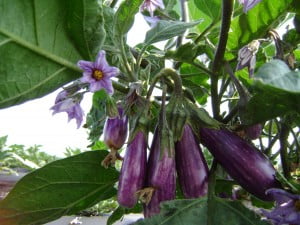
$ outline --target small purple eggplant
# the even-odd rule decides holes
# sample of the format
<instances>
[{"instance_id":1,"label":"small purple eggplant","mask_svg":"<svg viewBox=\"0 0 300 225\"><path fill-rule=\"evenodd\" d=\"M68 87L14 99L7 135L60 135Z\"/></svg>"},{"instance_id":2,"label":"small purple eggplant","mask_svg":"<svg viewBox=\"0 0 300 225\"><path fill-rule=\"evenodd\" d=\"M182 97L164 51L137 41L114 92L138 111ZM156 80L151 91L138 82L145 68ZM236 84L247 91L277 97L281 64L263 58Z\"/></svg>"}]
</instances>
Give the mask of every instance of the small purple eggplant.
<instances>
[{"instance_id":1,"label":"small purple eggplant","mask_svg":"<svg viewBox=\"0 0 300 225\"><path fill-rule=\"evenodd\" d=\"M183 134L181 140L176 143L175 147L175 151L176 167L179 181L183 194L187 198L197 198L203 196L207 193L208 183L208 167L199 145L196 140L196 138L190 126L185 124Z\"/></svg>"},{"instance_id":2,"label":"small purple eggplant","mask_svg":"<svg viewBox=\"0 0 300 225\"><path fill-rule=\"evenodd\" d=\"M261 124L257 124L250 126L246 128L245 129L245 134L249 139L254 140L258 138L261 134L263 127L263 125Z\"/></svg>"},{"instance_id":3,"label":"small purple eggplant","mask_svg":"<svg viewBox=\"0 0 300 225\"><path fill-rule=\"evenodd\" d=\"M201 128L200 133L201 143L208 148L211 153L220 164L228 173L235 180L246 190L255 196L263 200L269 201L273 200L271 196L265 194L266 190L272 188L280 188L281 186L275 175L276 172L272 164L265 155L245 140L232 132L224 129L218 130L206 128Z\"/></svg>"},{"instance_id":4,"label":"small purple eggplant","mask_svg":"<svg viewBox=\"0 0 300 225\"><path fill-rule=\"evenodd\" d=\"M132 208L137 202L138 197L137 196L137 191L143 188L146 174L147 149L147 139L146 134L142 131L138 131L132 141L128 144L124 158L119 179L117 200L120 205L127 208Z\"/></svg>"},{"instance_id":5,"label":"small purple eggplant","mask_svg":"<svg viewBox=\"0 0 300 225\"><path fill-rule=\"evenodd\" d=\"M144 217L150 217L160 212L160 203L163 201L171 200L175 198L176 190L176 174L174 153L174 149L163 149L162 148L163 152L161 152L161 148L160 137L158 134L158 129L156 129L153 139L149 157L147 165L147 172L146 185L149 187L153 187L154 191L151 199L149 203L145 205L144 210Z\"/></svg>"},{"instance_id":6,"label":"small purple eggplant","mask_svg":"<svg viewBox=\"0 0 300 225\"><path fill-rule=\"evenodd\" d=\"M119 105L118 109L119 113L119 116L115 118L108 118L105 123L104 128L103 135L104 133L104 141L107 146L111 149L116 150L120 149L124 144L127 137L128 129L128 119L126 115L124 115L124 111Z\"/></svg>"}]
</instances>

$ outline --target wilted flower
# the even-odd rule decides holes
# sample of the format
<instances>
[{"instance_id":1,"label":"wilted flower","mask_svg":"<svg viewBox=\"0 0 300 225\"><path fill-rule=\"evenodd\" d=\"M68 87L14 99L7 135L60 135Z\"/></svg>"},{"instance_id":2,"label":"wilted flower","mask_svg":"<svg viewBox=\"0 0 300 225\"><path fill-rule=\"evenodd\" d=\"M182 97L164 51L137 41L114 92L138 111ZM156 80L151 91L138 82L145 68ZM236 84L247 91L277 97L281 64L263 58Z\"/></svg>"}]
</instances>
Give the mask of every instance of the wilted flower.
<instances>
[{"instance_id":1,"label":"wilted flower","mask_svg":"<svg viewBox=\"0 0 300 225\"><path fill-rule=\"evenodd\" d=\"M105 55L106 55L105 51L101 50L98 54L96 58L95 62L81 60L76 64L84 71L83 73L83 77L81 78L81 82L88 83L90 84L89 89L91 92L95 92L103 88L106 89L107 93L112 94L113 94L113 88L111 78L117 76L119 72L119 69L115 67L109 66L109 65L106 60Z\"/></svg>"},{"instance_id":2,"label":"wilted flower","mask_svg":"<svg viewBox=\"0 0 300 225\"><path fill-rule=\"evenodd\" d=\"M148 24L149 24L151 28L155 27L157 23L161 20L158 16L148 17L150 16L144 16L144 18Z\"/></svg>"},{"instance_id":3,"label":"wilted flower","mask_svg":"<svg viewBox=\"0 0 300 225\"><path fill-rule=\"evenodd\" d=\"M262 210L263 215L267 217L269 219L275 224L273 225L288 225L286 224L300 225L300 195L296 195L289 193L282 189L279 189L273 188L266 191L266 194L268 194L272 195L276 202L276 206L271 212L264 210Z\"/></svg>"},{"instance_id":4,"label":"wilted flower","mask_svg":"<svg viewBox=\"0 0 300 225\"><path fill-rule=\"evenodd\" d=\"M145 11L145 10L149 12L151 17L155 16L154 15L154 11L158 8L164 9L164 5L163 0L145 0L143 4L141 5L140 9L141 11Z\"/></svg>"},{"instance_id":5,"label":"wilted flower","mask_svg":"<svg viewBox=\"0 0 300 225\"><path fill-rule=\"evenodd\" d=\"M246 13L248 11L261 1L262 0L239 0L239 3L242 4L243 4L243 11Z\"/></svg>"},{"instance_id":6,"label":"wilted flower","mask_svg":"<svg viewBox=\"0 0 300 225\"><path fill-rule=\"evenodd\" d=\"M258 50L260 45L259 41L255 40L253 41L247 45L241 48L238 53L238 63L236 69L236 70L240 70L244 68L244 67L248 67L249 75L251 78L254 73L254 71L256 63L256 54Z\"/></svg>"},{"instance_id":7,"label":"wilted flower","mask_svg":"<svg viewBox=\"0 0 300 225\"><path fill-rule=\"evenodd\" d=\"M53 113L54 114L62 112L66 112L68 115L69 122L72 119L76 119L77 124L77 128L79 128L82 122L84 113L80 105L80 100L81 102L82 97L78 98L77 96L75 97L68 97L67 98L68 94L65 90L58 94L55 101L55 105L50 108L52 110L54 110Z\"/></svg>"}]
</instances>

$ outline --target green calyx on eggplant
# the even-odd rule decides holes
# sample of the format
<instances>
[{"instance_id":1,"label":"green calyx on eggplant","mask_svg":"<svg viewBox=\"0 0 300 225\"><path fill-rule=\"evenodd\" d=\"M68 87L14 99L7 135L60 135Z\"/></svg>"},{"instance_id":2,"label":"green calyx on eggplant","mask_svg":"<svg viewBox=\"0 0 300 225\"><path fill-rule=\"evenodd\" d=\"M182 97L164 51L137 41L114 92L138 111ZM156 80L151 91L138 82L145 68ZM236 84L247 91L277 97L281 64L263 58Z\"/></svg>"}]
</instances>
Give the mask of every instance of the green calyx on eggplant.
<instances>
[{"instance_id":1,"label":"green calyx on eggplant","mask_svg":"<svg viewBox=\"0 0 300 225\"><path fill-rule=\"evenodd\" d=\"M190 126L186 124L184 128L183 134L181 138L175 145L175 151L176 167L178 178L180 185L182 191L185 198L197 198L206 195L208 188L208 167L198 142Z\"/></svg>"},{"instance_id":2,"label":"green calyx on eggplant","mask_svg":"<svg viewBox=\"0 0 300 225\"><path fill-rule=\"evenodd\" d=\"M281 185L275 176L276 172L272 164L266 156L252 145L231 131L224 129L217 130L206 128L200 128L200 140L203 145L206 146L214 157L230 176L248 192L261 199L267 201L271 201L273 200L272 196L265 194L266 190L273 188L280 188Z\"/></svg>"}]
</instances>

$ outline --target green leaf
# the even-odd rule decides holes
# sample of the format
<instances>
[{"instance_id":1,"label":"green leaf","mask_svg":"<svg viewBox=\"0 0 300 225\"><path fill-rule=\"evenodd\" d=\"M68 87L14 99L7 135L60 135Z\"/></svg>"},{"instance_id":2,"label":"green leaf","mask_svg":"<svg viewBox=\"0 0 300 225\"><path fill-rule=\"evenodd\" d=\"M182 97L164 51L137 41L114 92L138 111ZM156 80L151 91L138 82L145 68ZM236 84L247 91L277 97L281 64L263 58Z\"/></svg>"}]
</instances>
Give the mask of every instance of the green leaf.
<instances>
[{"instance_id":1,"label":"green leaf","mask_svg":"<svg viewBox=\"0 0 300 225\"><path fill-rule=\"evenodd\" d=\"M281 20L285 16L288 11L290 7L291 0L286 0L278 1L274 4L274 0L263 0L253 8L246 13L241 14L240 16L236 17L232 20L228 39L227 48L236 50L247 44L253 40L264 37L268 32L272 28L276 27L277 23L276 22Z\"/></svg>"},{"instance_id":2,"label":"green leaf","mask_svg":"<svg viewBox=\"0 0 300 225\"><path fill-rule=\"evenodd\" d=\"M158 24L146 33L145 41L144 42L148 45L161 41L169 39L176 36L182 35L187 29L192 27L200 23L202 21L200 20L188 23L177 21L168 21L162 20L157 23Z\"/></svg>"},{"instance_id":3,"label":"green leaf","mask_svg":"<svg viewBox=\"0 0 300 225\"><path fill-rule=\"evenodd\" d=\"M105 108L106 104L107 95L105 91L101 90L93 94L93 103L91 108L88 114L87 115L85 127L89 129L89 137L88 139L92 141L92 145L94 145L99 139L103 132L103 129L106 118Z\"/></svg>"},{"instance_id":4,"label":"green leaf","mask_svg":"<svg viewBox=\"0 0 300 225\"><path fill-rule=\"evenodd\" d=\"M285 91L281 91L276 88L270 86L266 86L265 89L256 90L256 94L252 97L246 106L241 115L241 119L245 125L251 125L263 122L286 114L294 111L296 112L300 110L299 106L300 104L300 94L292 94Z\"/></svg>"},{"instance_id":5,"label":"green leaf","mask_svg":"<svg viewBox=\"0 0 300 225\"><path fill-rule=\"evenodd\" d=\"M0 225L22 225L43 224L56 219L64 215L68 215L73 214L79 211L92 206L98 202L109 198L116 194L114 185L118 178L118 172L112 168L106 169L101 166L101 162L109 152L103 151L90 151L71 157L53 162L27 175L20 180L5 199L0 202Z\"/></svg>"},{"instance_id":6,"label":"green leaf","mask_svg":"<svg viewBox=\"0 0 300 225\"><path fill-rule=\"evenodd\" d=\"M190 0L189 2L188 0L189 13L193 20L203 19L203 23L197 26L198 30L201 32L210 25L210 24L215 23L220 20L221 14L221 1L217 0L209 0L211 1L203 0Z\"/></svg>"},{"instance_id":7,"label":"green leaf","mask_svg":"<svg viewBox=\"0 0 300 225\"><path fill-rule=\"evenodd\" d=\"M299 113L300 107L300 72L291 72L288 66L283 62L279 60L274 60L268 63L267 63L260 67L253 83L253 87L255 91L254 95L246 106L242 113L241 117L244 124L254 124L272 119L278 116L282 116L286 114L294 111Z\"/></svg>"},{"instance_id":8,"label":"green leaf","mask_svg":"<svg viewBox=\"0 0 300 225\"><path fill-rule=\"evenodd\" d=\"M67 0L68 4L67 8L68 14L67 20L70 38L74 41L75 45L81 54L84 58L92 61L94 59L101 47L104 42L106 34L104 27L104 21L102 5L101 5L95 0Z\"/></svg>"},{"instance_id":9,"label":"green leaf","mask_svg":"<svg viewBox=\"0 0 300 225\"><path fill-rule=\"evenodd\" d=\"M263 85L263 86L267 85L293 93L300 93L300 72L296 72L290 71L289 67L283 61L279 60L273 60L270 62L265 64L261 67L259 69L255 77L256 83L256 85Z\"/></svg>"},{"instance_id":10,"label":"green leaf","mask_svg":"<svg viewBox=\"0 0 300 225\"><path fill-rule=\"evenodd\" d=\"M80 69L74 64L82 57L77 50L69 38L66 25L67 17L66 2L58 0L28 1L17 0L2 0L0 3L0 54L1 58L0 63L0 108L2 108L22 103L28 100L43 96L51 92L64 84L73 80L80 76Z\"/></svg>"},{"instance_id":11,"label":"green leaf","mask_svg":"<svg viewBox=\"0 0 300 225\"><path fill-rule=\"evenodd\" d=\"M186 200L177 200L161 203L161 213L148 219L143 220L139 220L135 225L183 225L206 224L207 216L207 201L205 197L200 199ZM213 225L246 225L269 225L269 223L265 221L261 221L260 217L252 211L245 207L238 201L232 201L224 200L219 198L215 198L215 204L213 219Z\"/></svg>"},{"instance_id":12,"label":"green leaf","mask_svg":"<svg viewBox=\"0 0 300 225\"><path fill-rule=\"evenodd\" d=\"M142 211L142 209L141 204L138 204L133 207L133 208L128 209L120 206L114 211L108 219L106 225L112 225L117 221L121 219L122 219L125 214L136 213L141 213Z\"/></svg>"},{"instance_id":13,"label":"green leaf","mask_svg":"<svg viewBox=\"0 0 300 225\"><path fill-rule=\"evenodd\" d=\"M125 36L133 24L135 15L136 14L138 13L140 5L142 4L143 0L125 0L120 6L117 11L115 15L114 24L114 29L115 35L118 37L122 37L124 34Z\"/></svg>"}]
</instances>

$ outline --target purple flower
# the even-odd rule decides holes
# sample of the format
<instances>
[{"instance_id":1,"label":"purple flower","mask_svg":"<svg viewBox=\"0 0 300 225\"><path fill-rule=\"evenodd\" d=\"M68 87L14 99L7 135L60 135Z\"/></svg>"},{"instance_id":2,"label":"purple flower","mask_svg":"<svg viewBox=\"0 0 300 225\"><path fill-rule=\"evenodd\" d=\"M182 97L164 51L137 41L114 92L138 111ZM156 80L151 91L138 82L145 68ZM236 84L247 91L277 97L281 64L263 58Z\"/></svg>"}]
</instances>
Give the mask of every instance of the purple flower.
<instances>
[{"instance_id":1,"label":"purple flower","mask_svg":"<svg viewBox=\"0 0 300 225\"><path fill-rule=\"evenodd\" d=\"M240 70L244 68L245 67L247 67L249 72L249 76L251 77L253 76L256 63L256 54L258 51L260 45L259 41L255 40L254 40L247 45L241 48L238 53L238 63L236 69L236 70Z\"/></svg>"},{"instance_id":2,"label":"purple flower","mask_svg":"<svg viewBox=\"0 0 300 225\"><path fill-rule=\"evenodd\" d=\"M117 76L119 72L119 68L109 66L109 65L106 60L105 53L106 55L105 51L101 50L98 54L96 58L95 62L81 60L76 64L84 71L83 73L83 77L81 78L81 82L88 83L90 84L89 89L91 92L95 92L103 88L106 89L107 93L112 94L113 94L113 88L111 78Z\"/></svg>"},{"instance_id":3,"label":"purple flower","mask_svg":"<svg viewBox=\"0 0 300 225\"><path fill-rule=\"evenodd\" d=\"M68 97L68 92L65 90L63 90L57 95L54 106L53 106L49 109L53 110L53 114L59 113L61 112L65 112L68 114L68 118L69 122L71 119L76 119L77 124L77 128L79 128L83 120L84 113L80 105L80 100L81 102L82 97L78 98L77 96L72 97Z\"/></svg>"},{"instance_id":4,"label":"purple flower","mask_svg":"<svg viewBox=\"0 0 300 225\"><path fill-rule=\"evenodd\" d=\"M263 215L267 217L269 219L276 225L291 224L296 225L300 225L300 195L296 195L289 193L282 189L279 189L273 188L266 191L266 194L272 195L276 202L276 206L271 212L264 210L262 210Z\"/></svg>"},{"instance_id":5,"label":"purple flower","mask_svg":"<svg viewBox=\"0 0 300 225\"><path fill-rule=\"evenodd\" d=\"M262 0L239 0L239 3L244 5L242 6L244 7L243 10L245 13L251 9Z\"/></svg>"},{"instance_id":6,"label":"purple flower","mask_svg":"<svg viewBox=\"0 0 300 225\"><path fill-rule=\"evenodd\" d=\"M143 4L141 5L140 9L141 11L145 11L145 10L149 12L151 17L155 16L154 15L154 11L158 8L164 9L164 5L163 0L145 0Z\"/></svg>"},{"instance_id":7,"label":"purple flower","mask_svg":"<svg viewBox=\"0 0 300 225\"><path fill-rule=\"evenodd\" d=\"M150 17L148 16L144 16L144 18L148 24L149 24L151 28L155 27L157 24L161 19L157 16Z\"/></svg>"}]
</instances>

